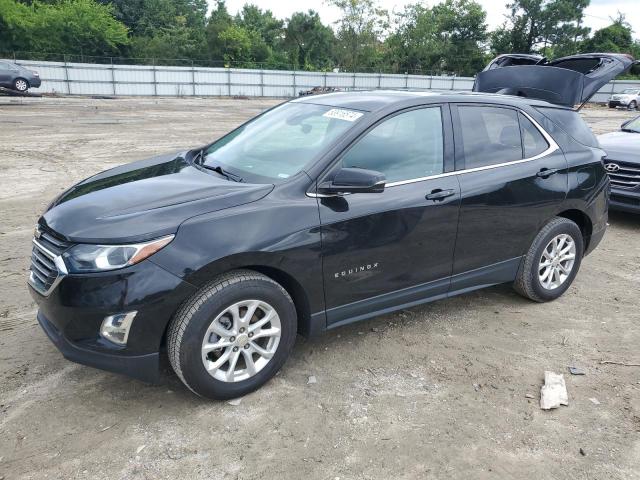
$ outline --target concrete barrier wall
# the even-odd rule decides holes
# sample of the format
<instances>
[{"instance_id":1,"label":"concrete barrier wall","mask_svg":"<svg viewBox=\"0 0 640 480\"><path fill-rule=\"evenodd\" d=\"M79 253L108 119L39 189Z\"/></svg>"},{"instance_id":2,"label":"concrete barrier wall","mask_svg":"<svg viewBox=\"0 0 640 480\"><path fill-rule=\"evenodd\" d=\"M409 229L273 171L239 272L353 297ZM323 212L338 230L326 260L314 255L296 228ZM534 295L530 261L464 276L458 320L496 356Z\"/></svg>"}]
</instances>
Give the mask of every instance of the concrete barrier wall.
<instances>
[{"instance_id":1,"label":"concrete barrier wall","mask_svg":"<svg viewBox=\"0 0 640 480\"><path fill-rule=\"evenodd\" d=\"M365 73L343 73L219 68L113 65L17 60L16 63L39 72L42 82L39 92L76 95L157 96L237 96L260 97L293 97L303 90L307 90L317 86L338 88L348 90L393 89L471 91L474 81L472 77L407 75ZM640 88L640 81L617 80L603 87L593 98L592 102L606 102L609 96L626 88Z\"/></svg>"}]
</instances>

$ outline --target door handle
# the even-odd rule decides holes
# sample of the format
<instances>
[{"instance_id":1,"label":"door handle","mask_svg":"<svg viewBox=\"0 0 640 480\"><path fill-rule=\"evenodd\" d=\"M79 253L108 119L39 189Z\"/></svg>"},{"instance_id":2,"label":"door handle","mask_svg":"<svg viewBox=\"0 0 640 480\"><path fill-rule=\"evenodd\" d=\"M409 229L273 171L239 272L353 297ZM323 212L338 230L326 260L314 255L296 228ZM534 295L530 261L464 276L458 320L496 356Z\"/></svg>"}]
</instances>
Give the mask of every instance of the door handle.
<instances>
[{"instance_id":1,"label":"door handle","mask_svg":"<svg viewBox=\"0 0 640 480\"><path fill-rule=\"evenodd\" d=\"M432 200L437 201L442 200L448 197L455 195L456 191L452 189L443 190L441 189L435 189L430 193L428 194L424 197L428 200Z\"/></svg>"},{"instance_id":2,"label":"door handle","mask_svg":"<svg viewBox=\"0 0 640 480\"><path fill-rule=\"evenodd\" d=\"M536 175L539 177L543 178L547 178L554 174L558 173L559 169L554 169L542 168Z\"/></svg>"}]
</instances>

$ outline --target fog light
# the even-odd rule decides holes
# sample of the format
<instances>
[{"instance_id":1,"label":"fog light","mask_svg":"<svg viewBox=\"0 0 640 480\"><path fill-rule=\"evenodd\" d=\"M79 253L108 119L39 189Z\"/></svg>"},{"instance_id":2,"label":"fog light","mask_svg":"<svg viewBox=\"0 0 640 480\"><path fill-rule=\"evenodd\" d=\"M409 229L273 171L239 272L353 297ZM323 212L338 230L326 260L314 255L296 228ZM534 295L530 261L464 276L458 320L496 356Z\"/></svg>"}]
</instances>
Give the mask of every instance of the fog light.
<instances>
[{"instance_id":1,"label":"fog light","mask_svg":"<svg viewBox=\"0 0 640 480\"><path fill-rule=\"evenodd\" d=\"M133 312L123 313L106 317L102 323L100 331L101 336L110 341L119 345L126 345L128 338L130 328L137 313L138 312L134 311Z\"/></svg>"}]
</instances>

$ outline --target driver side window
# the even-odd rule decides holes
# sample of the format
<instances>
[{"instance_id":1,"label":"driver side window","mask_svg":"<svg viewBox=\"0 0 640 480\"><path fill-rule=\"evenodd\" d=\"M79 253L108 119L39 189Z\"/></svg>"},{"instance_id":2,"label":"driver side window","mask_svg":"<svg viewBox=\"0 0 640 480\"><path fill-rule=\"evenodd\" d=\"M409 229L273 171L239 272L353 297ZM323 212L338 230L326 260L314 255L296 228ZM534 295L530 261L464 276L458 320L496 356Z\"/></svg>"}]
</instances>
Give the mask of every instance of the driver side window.
<instances>
[{"instance_id":1,"label":"driver side window","mask_svg":"<svg viewBox=\"0 0 640 480\"><path fill-rule=\"evenodd\" d=\"M345 154L342 160L342 167L354 167L378 171L384 174L388 183L425 177L444 173L442 116L440 107L428 107L401 113L383 121L367 133Z\"/></svg>"}]
</instances>

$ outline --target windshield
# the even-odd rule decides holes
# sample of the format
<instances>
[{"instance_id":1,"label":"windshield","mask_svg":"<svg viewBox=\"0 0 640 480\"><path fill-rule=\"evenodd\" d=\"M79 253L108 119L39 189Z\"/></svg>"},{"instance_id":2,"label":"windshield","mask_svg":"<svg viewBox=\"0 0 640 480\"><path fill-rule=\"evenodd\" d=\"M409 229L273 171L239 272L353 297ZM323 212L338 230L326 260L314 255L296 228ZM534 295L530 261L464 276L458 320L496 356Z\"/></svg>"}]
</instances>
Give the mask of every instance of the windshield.
<instances>
[{"instance_id":1,"label":"windshield","mask_svg":"<svg viewBox=\"0 0 640 480\"><path fill-rule=\"evenodd\" d=\"M621 93L626 94L634 94L634 95L638 93L638 90L634 89L626 89Z\"/></svg>"},{"instance_id":2,"label":"windshield","mask_svg":"<svg viewBox=\"0 0 640 480\"><path fill-rule=\"evenodd\" d=\"M623 125L622 130L625 131L629 131L637 133L640 133L640 117L636 117L636 118Z\"/></svg>"},{"instance_id":3,"label":"windshield","mask_svg":"<svg viewBox=\"0 0 640 480\"><path fill-rule=\"evenodd\" d=\"M207 167L220 167L254 183L281 181L299 172L319 154L362 117L362 112L312 104L292 102L284 104L260 116L218 140L205 150L203 162Z\"/></svg>"}]
</instances>

